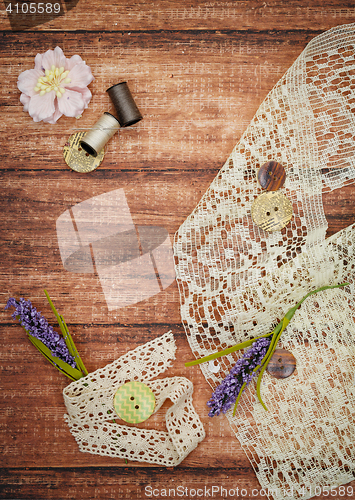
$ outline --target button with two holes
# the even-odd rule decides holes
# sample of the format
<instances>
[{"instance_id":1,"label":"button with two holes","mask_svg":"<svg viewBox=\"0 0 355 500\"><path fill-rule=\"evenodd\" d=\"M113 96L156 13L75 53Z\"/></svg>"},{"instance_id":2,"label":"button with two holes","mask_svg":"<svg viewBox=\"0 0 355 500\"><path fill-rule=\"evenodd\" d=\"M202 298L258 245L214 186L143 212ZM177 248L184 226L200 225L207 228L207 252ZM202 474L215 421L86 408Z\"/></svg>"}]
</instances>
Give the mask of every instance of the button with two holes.
<instances>
[{"instance_id":1,"label":"button with two holes","mask_svg":"<svg viewBox=\"0 0 355 500\"><path fill-rule=\"evenodd\" d=\"M294 371L296 367L296 359L290 351L283 349L276 349L267 366L267 372L271 375L277 378L281 379L289 377Z\"/></svg>"},{"instance_id":2,"label":"button with two holes","mask_svg":"<svg viewBox=\"0 0 355 500\"><path fill-rule=\"evenodd\" d=\"M275 191L282 187L285 181L286 177L286 173L284 167L279 163L275 161L268 161L261 166L258 172L258 181L261 187L269 191Z\"/></svg>"},{"instance_id":3,"label":"button with two holes","mask_svg":"<svg viewBox=\"0 0 355 500\"><path fill-rule=\"evenodd\" d=\"M87 173L91 172L97 168L101 163L104 157L104 148L100 151L98 155L95 157L91 155L82 149L80 142L83 138L87 132L77 132L69 137L69 138L63 149L63 153L64 159L68 166L73 170L77 172L83 173Z\"/></svg>"},{"instance_id":4,"label":"button with two holes","mask_svg":"<svg viewBox=\"0 0 355 500\"><path fill-rule=\"evenodd\" d=\"M144 383L137 381L130 381L119 387L114 397L114 407L117 414L121 419L128 423L136 424L146 420L153 414L155 407L155 396L151 389Z\"/></svg>"},{"instance_id":5,"label":"button with two holes","mask_svg":"<svg viewBox=\"0 0 355 500\"><path fill-rule=\"evenodd\" d=\"M266 191L257 197L253 203L251 209L251 215L254 222L262 229L266 231L271 232L280 230L288 224L292 217L292 205L286 196L279 191Z\"/></svg>"}]
</instances>

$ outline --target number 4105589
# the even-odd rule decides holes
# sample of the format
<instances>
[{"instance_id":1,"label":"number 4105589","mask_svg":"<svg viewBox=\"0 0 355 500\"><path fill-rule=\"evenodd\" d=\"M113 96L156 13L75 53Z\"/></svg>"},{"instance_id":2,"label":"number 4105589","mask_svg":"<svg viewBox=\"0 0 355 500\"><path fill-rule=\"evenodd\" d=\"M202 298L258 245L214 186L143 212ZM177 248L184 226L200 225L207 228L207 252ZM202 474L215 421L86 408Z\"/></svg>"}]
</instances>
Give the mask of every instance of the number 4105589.
<instances>
[{"instance_id":1,"label":"number 4105589","mask_svg":"<svg viewBox=\"0 0 355 500\"><path fill-rule=\"evenodd\" d=\"M14 4L10 3L6 8L6 12L10 13L19 14L50 14L54 13L56 14L60 13L61 7L60 3L53 3L55 4L49 3L18 3Z\"/></svg>"}]
</instances>

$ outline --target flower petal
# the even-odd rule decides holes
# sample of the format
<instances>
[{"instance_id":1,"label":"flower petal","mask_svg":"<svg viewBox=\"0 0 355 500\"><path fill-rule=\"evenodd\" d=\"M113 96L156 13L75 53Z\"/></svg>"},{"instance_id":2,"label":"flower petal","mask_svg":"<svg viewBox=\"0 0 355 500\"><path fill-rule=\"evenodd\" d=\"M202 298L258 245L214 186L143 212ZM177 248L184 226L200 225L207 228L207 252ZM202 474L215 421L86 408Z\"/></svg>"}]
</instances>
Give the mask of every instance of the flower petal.
<instances>
[{"instance_id":1,"label":"flower petal","mask_svg":"<svg viewBox=\"0 0 355 500\"><path fill-rule=\"evenodd\" d=\"M17 85L19 90L27 95L31 97L35 95L36 93L34 90L35 87L39 78L45 74L43 72L36 69L31 69L23 72L19 75Z\"/></svg>"},{"instance_id":2,"label":"flower petal","mask_svg":"<svg viewBox=\"0 0 355 500\"><path fill-rule=\"evenodd\" d=\"M29 103L31 99L29 96L23 93L22 93L20 97L20 102L24 105L23 110L23 111L27 112L29 108Z\"/></svg>"},{"instance_id":3,"label":"flower petal","mask_svg":"<svg viewBox=\"0 0 355 500\"><path fill-rule=\"evenodd\" d=\"M64 54L62 49L58 46L54 49L54 56L55 60L54 65L59 68L64 67L65 67L67 60L67 59Z\"/></svg>"},{"instance_id":4,"label":"flower petal","mask_svg":"<svg viewBox=\"0 0 355 500\"><path fill-rule=\"evenodd\" d=\"M91 83L94 79L90 67L84 63L79 63L69 72L68 77L72 81L64 86L67 88L77 87L81 88L85 87Z\"/></svg>"},{"instance_id":5,"label":"flower petal","mask_svg":"<svg viewBox=\"0 0 355 500\"><path fill-rule=\"evenodd\" d=\"M40 54L38 53L35 58L35 69L45 72L44 71L42 64L43 54Z\"/></svg>"},{"instance_id":6,"label":"flower petal","mask_svg":"<svg viewBox=\"0 0 355 500\"><path fill-rule=\"evenodd\" d=\"M65 69L70 71L72 69L78 64L82 63L86 64L85 63L79 55L75 55L68 59L67 60Z\"/></svg>"},{"instance_id":7,"label":"flower petal","mask_svg":"<svg viewBox=\"0 0 355 500\"><path fill-rule=\"evenodd\" d=\"M44 122L52 124L56 123L56 122L62 115L63 114L59 111L58 104L58 100L57 98L54 102L55 106L55 111L53 115L49 118L47 119L43 119L43 123Z\"/></svg>"},{"instance_id":8,"label":"flower petal","mask_svg":"<svg viewBox=\"0 0 355 500\"><path fill-rule=\"evenodd\" d=\"M70 89L72 91L79 92L82 96L85 103L85 108L83 109L87 109L88 106L92 97L92 94L88 87L81 88L75 87L74 87Z\"/></svg>"},{"instance_id":9,"label":"flower petal","mask_svg":"<svg viewBox=\"0 0 355 500\"><path fill-rule=\"evenodd\" d=\"M69 117L75 117L81 114L85 108L85 102L83 98L81 93L69 90L66 89L65 93L58 100L58 105L60 112Z\"/></svg>"},{"instance_id":10,"label":"flower petal","mask_svg":"<svg viewBox=\"0 0 355 500\"><path fill-rule=\"evenodd\" d=\"M50 118L54 114L55 110L54 100L56 96L54 90L42 96L38 94L32 97L30 101L29 106L28 112L35 122Z\"/></svg>"},{"instance_id":11,"label":"flower petal","mask_svg":"<svg viewBox=\"0 0 355 500\"><path fill-rule=\"evenodd\" d=\"M44 69L46 69L50 70L53 64L56 67L60 68L61 67L65 67L67 59L66 58L61 48L57 46L54 50L48 50L44 55L43 53L42 65Z\"/></svg>"}]
</instances>

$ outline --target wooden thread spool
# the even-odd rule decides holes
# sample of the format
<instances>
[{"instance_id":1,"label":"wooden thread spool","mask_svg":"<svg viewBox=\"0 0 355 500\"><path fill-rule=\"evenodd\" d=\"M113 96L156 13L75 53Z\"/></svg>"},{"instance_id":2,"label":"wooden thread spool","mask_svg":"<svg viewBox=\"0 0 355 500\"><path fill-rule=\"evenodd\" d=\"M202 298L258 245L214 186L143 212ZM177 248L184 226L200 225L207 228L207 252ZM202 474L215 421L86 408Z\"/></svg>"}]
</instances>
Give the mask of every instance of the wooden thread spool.
<instances>
[{"instance_id":1,"label":"wooden thread spool","mask_svg":"<svg viewBox=\"0 0 355 500\"><path fill-rule=\"evenodd\" d=\"M135 124L143 118L135 102L127 84L127 82L122 82L108 88L107 91L115 107L120 125L122 127L126 127Z\"/></svg>"},{"instance_id":2,"label":"wooden thread spool","mask_svg":"<svg viewBox=\"0 0 355 500\"><path fill-rule=\"evenodd\" d=\"M82 149L96 158L98 154L104 147L109 140L116 132L120 127L120 123L114 116L107 112L105 112L95 124L92 129L88 131L80 142Z\"/></svg>"}]
</instances>

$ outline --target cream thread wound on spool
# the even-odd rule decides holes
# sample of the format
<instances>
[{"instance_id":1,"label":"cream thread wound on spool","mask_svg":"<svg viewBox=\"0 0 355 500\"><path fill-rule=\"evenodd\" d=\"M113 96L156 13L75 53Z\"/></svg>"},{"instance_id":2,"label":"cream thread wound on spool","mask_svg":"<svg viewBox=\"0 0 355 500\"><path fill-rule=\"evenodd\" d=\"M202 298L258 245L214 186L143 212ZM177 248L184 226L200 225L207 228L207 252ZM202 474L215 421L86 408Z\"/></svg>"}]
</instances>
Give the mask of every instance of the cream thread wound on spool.
<instances>
[{"instance_id":1,"label":"cream thread wound on spool","mask_svg":"<svg viewBox=\"0 0 355 500\"><path fill-rule=\"evenodd\" d=\"M96 157L99 153L113 136L120 127L120 122L111 114L105 111L104 113L91 129L87 132L83 139L80 142L81 147L88 153L93 156Z\"/></svg>"}]
</instances>

